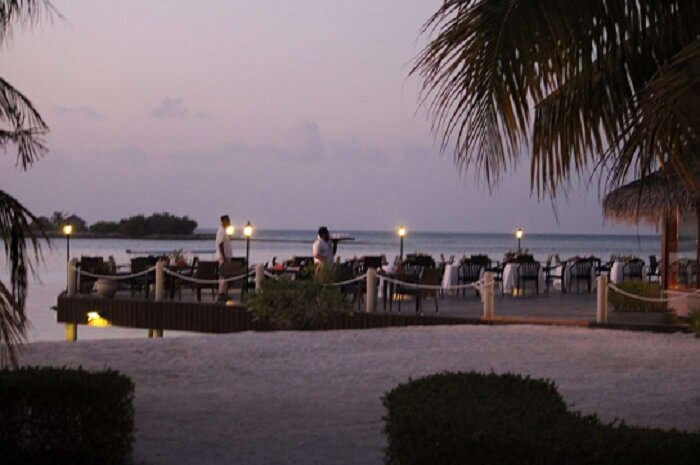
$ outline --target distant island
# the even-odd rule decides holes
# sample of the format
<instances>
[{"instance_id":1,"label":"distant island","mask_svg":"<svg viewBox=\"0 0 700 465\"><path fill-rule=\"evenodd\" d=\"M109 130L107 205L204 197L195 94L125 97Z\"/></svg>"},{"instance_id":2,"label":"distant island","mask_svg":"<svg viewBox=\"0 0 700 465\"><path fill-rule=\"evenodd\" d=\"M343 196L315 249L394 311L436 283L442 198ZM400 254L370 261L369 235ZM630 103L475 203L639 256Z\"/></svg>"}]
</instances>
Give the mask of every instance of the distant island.
<instances>
[{"instance_id":1,"label":"distant island","mask_svg":"<svg viewBox=\"0 0 700 465\"><path fill-rule=\"evenodd\" d=\"M149 216L137 215L115 221L98 221L90 225L82 218L75 214L69 214L56 211L49 217L43 216L37 217L30 227L35 231L43 231L49 236L58 236L63 234L63 227L69 223L72 227L72 234L81 237L146 238L177 238L194 239L209 238L212 234L194 234L198 224L187 216L181 216L173 215L167 212L155 213Z\"/></svg>"}]
</instances>

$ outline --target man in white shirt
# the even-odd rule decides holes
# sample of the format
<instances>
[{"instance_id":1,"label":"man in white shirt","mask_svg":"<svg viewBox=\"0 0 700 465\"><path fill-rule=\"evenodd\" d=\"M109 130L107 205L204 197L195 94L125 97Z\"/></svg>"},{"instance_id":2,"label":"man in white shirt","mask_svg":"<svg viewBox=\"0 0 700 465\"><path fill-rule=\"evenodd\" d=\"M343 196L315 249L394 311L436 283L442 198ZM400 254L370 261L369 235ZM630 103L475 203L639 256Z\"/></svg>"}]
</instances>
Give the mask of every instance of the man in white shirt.
<instances>
[{"instance_id":1,"label":"man in white shirt","mask_svg":"<svg viewBox=\"0 0 700 465\"><path fill-rule=\"evenodd\" d=\"M220 226L216 235L216 254L219 265L219 277L218 300L225 300L227 293L227 284L224 280L224 263L229 262L232 257L232 247L228 231L227 230L231 225L230 220L228 215L223 215L220 219Z\"/></svg>"},{"instance_id":2,"label":"man in white shirt","mask_svg":"<svg viewBox=\"0 0 700 465\"><path fill-rule=\"evenodd\" d=\"M317 240L313 244L312 250L315 264L327 265L332 263L335 252L334 248L330 244L330 235L327 227L323 226L319 228Z\"/></svg>"}]
</instances>

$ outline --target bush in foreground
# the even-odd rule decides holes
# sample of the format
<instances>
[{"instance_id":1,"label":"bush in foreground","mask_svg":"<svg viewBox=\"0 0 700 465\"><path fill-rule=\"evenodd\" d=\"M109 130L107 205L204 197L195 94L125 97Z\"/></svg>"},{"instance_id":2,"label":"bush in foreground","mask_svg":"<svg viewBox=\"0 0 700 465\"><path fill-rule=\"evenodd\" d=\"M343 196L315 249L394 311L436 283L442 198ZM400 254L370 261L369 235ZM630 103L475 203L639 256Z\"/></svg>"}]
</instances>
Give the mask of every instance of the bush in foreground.
<instances>
[{"instance_id":1,"label":"bush in foreground","mask_svg":"<svg viewBox=\"0 0 700 465\"><path fill-rule=\"evenodd\" d=\"M27 367L14 370L0 370L0 450L2 454L1 463L6 465L57 464L85 464L118 465L131 463L131 450L133 439L134 421L133 400L134 386L129 378L114 371L88 372L81 369Z\"/></svg>"},{"instance_id":2,"label":"bush in foreground","mask_svg":"<svg viewBox=\"0 0 700 465\"><path fill-rule=\"evenodd\" d=\"M654 302L647 302L622 295L611 289L609 293L609 301L613 306L615 311L622 312L666 312L668 309L666 303ZM616 284L620 289L629 293L649 298L663 298L662 290L658 283L650 283L646 281L638 280L621 282Z\"/></svg>"},{"instance_id":3,"label":"bush in foreground","mask_svg":"<svg viewBox=\"0 0 700 465\"><path fill-rule=\"evenodd\" d=\"M246 305L254 320L266 322L278 329L322 329L334 313L346 311L346 307L339 289L335 286L320 283L316 279L304 280L292 280L285 277L278 280L265 280L261 290L249 295L246 300Z\"/></svg>"},{"instance_id":4,"label":"bush in foreground","mask_svg":"<svg viewBox=\"0 0 700 465\"><path fill-rule=\"evenodd\" d=\"M694 333L696 337L700 338L700 309L695 309L690 313L688 321L689 325L689 330Z\"/></svg>"},{"instance_id":5,"label":"bush in foreground","mask_svg":"<svg viewBox=\"0 0 700 465\"><path fill-rule=\"evenodd\" d=\"M482 465L489 464L588 465L697 464L700 457L700 435L655 429L635 428L619 424L603 424L594 416L585 417L569 411L553 383L510 374L503 375L468 373L447 373L430 376L401 385L386 394L382 401L386 407L385 430L388 441L385 462L390 465L467 464Z\"/></svg>"}]
</instances>

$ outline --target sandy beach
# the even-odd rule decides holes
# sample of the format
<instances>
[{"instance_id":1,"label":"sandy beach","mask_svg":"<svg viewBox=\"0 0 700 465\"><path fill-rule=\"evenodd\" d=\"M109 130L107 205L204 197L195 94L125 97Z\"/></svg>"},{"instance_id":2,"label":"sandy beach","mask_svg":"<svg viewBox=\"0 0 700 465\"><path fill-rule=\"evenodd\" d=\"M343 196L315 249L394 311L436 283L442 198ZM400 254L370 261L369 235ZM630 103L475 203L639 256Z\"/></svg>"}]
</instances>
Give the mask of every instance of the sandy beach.
<instances>
[{"instance_id":1,"label":"sandy beach","mask_svg":"<svg viewBox=\"0 0 700 465\"><path fill-rule=\"evenodd\" d=\"M700 342L692 336L529 326L491 327L463 326L406 328L356 331L246 333L218 336L175 337L156 339L32 343L24 347L21 362L30 365L82 366L90 369L113 368L131 376L136 385L136 426L135 459L142 464L381 464L384 446L381 395L389 389L410 378L446 370L471 370L522 373L555 380L569 407L610 420L618 418L632 424L700 431L700 371L697 364Z\"/></svg>"}]
</instances>

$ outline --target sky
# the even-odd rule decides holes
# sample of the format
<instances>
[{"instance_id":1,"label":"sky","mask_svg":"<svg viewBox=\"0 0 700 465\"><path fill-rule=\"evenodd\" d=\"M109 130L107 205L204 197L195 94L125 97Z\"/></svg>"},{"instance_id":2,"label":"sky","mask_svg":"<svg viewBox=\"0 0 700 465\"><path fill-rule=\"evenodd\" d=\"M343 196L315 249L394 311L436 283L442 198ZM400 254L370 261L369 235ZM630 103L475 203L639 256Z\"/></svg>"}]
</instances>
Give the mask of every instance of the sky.
<instances>
[{"instance_id":1,"label":"sky","mask_svg":"<svg viewBox=\"0 0 700 465\"><path fill-rule=\"evenodd\" d=\"M509 232L520 226L531 232L580 233L643 233L652 231L603 221L598 188L586 179L569 187L568 195L554 203L530 194L529 162L526 158L491 191L472 173L459 173L450 153L441 153L431 133L427 113L418 105L420 80L408 76L412 60L426 42L419 29L442 0L272 0L261 2L234 0L159 0L52 0L62 17L43 21L36 27L16 30L11 42L0 53L0 75L28 95L52 129L46 140L51 152L25 174L17 169L12 148L0 160L0 188L19 198L37 215L59 210L78 214L90 222L158 211L191 216L204 228L215 227L221 214L228 213L237 225L249 220L259 228L312 229L323 223L334 229L389 230L402 223L417 231Z\"/></svg>"}]
</instances>

